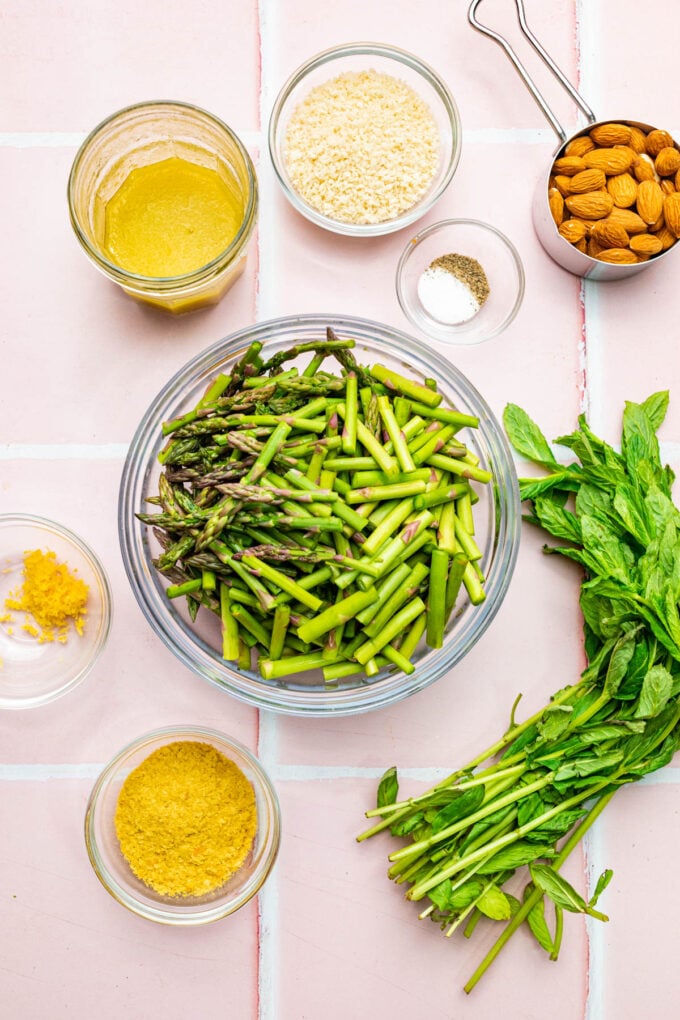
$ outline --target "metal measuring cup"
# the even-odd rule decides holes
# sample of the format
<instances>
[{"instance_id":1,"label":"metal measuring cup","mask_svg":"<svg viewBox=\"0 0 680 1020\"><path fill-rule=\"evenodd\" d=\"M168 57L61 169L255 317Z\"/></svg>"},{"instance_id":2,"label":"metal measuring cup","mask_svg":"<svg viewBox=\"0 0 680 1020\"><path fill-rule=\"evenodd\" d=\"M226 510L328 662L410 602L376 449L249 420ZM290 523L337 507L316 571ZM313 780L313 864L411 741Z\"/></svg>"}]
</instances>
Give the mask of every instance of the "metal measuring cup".
<instances>
[{"instance_id":1,"label":"metal measuring cup","mask_svg":"<svg viewBox=\"0 0 680 1020\"><path fill-rule=\"evenodd\" d=\"M588 134L596 126L614 122L638 128L647 133L655 128L651 125L622 118L608 118L603 121L597 121L594 113L532 33L527 23L523 0L514 0L522 33L544 63L575 102L587 119L587 126L567 137L567 134L510 44L503 36L479 22L475 13L482 0L472 0L468 12L468 21L477 31L489 37L502 48L558 136L559 142L553 160L561 155L568 144L574 139ZM630 264L616 264L606 263L580 251L560 235L550 210L548 192L552 167L552 160L550 167L538 181L532 207L532 218L535 231L541 244L550 257L561 266L573 274L599 281L606 281L627 278L656 263L676 247L676 244L645 262Z\"/></svg>"}]
</instances>

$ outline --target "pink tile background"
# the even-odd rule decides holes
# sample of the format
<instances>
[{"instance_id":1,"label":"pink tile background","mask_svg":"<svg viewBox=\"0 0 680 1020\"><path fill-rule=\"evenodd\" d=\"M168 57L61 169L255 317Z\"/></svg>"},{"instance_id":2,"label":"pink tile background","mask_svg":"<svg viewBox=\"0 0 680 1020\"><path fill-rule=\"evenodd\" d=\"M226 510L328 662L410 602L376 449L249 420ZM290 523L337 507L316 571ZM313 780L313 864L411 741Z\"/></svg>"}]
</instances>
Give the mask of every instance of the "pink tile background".
<instances>
[{"instance_id":1,"label":"pink tile background","mask_svg":"<svg viewBox=\"0 0 680 1020\"><path fill-rule=\"evenodd\" d=\"M470 999L460 989L491 943L491 929L478 929L472 941L444 939L385 878L389 839L356 844L383 768L399 765L404 791L467 761L504 731L514 697L521 691L520 717L539 708L553 691L576 679L583 665L575 567L541 556L541 535L525 526L515 576L499 616L465 661L440 682L403 703L366 715L328 720L295 719L257 712L198 680L169 653L143 619L124 576L116 529L118 483L126 444L156 392L179 367L209 344L259 318L304 312L341 312L372 318L412 332L394 297L394 269L411 230L366 242L323 234L294 213L278 190L266 150L266 118L282 82L310 54L340 42L371 38L411 49L442 73L455 94L463 125L463 152L455 180L425 223L456 215L487 220L508 234L522 255L528 283L520 315L502 337L476 348L435 347L474 382L499 416L508 400L524 405L552 437L569 430L585 405L595 426L615 441L623 402L668 387L673 401L662 437L669 461L680 467L680 368L674 326L679 308L675 257L624 284L584 285L548 260L530 228L531 194L555 147L554 135L500 50L466 25L467 0L403 0L317 5L307 0L263 0L226 5L213 0L49 4L38 0L7 0L0 14L0 56L4 101L0 106L0 244L4 255L0 353L0 513L26 511L57 519L82 535L103 558L115 597L110 642L84 685L65 700L31 713L0 713L0 1014L10 1020L117 1018L288 1020L413 1017L526 1020L676 1020L680 996L674 954L680 893L674 880L680 791L677 767L618 795L565 872L581 891L608 865L616 874L600 905L612 918L605 927L567 916L561 961L549 964L523 932L516 936ZM128 103L161 96L195 102L220 115L240 133L257 164L262 198L259 226L246 273L218 307L177 319L134 305L88 264L71 233L65 199L67 175L79 141L99 120ZM138 733L177 721L224 728L257 752L277 782L284 825L280 859L258 902L217 925L183 933L141 921L115 903L94 878L85 853L81 824L89 790L100 765ZM680 12L669 0L649 0L643 21L633 1L525 0L530 26L598 113L653 121L680 135L674 79ZM569 132L578 124L577 112L520 37L511 0L484 0L479 19L507 33Z\"/></svg>"}]
</instances>

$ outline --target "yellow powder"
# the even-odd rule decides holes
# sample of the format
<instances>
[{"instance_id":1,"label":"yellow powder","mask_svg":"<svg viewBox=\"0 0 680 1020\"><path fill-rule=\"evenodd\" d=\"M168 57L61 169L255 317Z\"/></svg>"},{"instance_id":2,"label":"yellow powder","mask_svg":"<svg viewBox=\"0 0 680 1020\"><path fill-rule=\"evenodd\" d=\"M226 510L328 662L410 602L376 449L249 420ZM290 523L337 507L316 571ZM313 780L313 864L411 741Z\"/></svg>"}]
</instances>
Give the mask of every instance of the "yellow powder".
<instances>
[{"instance_id":1,"label":"yellow powder","mask_svg":"<svg viewBox=\"0 0 680 1020\"><path fill-rule=\"evenodd\" d=\"M28 614L22 629L42 643L56 640L63 643L67 640L71 623L78 634L82 636L89 589L87 584L70 571L66 564L57 562L55 552L35 550L24 553L23 576L23 585L20 590L11 592L5 600L5 609L18 611ZM12 613L2 616L2 622L12 622Z\"/></svg>"},{"instance_id":2,"label":"yellow powder","mask_svg":"<svg viewBox=\"0 0 680 1020\"><path fill-rule=\"evenodd\" d=\"M121 850L135 875L148 886L163 895L174 897L201 896L221 887L244 863L253 843L257 822L255 795L251 784L237 765L206 742L177 741L156 749L123 782L116 809L115 826Z\"/></svg>"},{"instance_id":3,"label":"yellow powder","mask_svg":"<svg viewBox=\"0 0 680 1020\"><path fill-rule=\"evenodd\" d=\"M217 171L178 157L170 158L132 170L105 207L104 252L113 263L130 272L149 277L171 277L193 272L210 262L229 246L238 232L243 219L243 200L234 187L230 189Z\"/></svg>"},{"instance_id":4,"label":"yellow powder","mask_svg":"<svg viewBox=\"0 0 680 1020\"><path fill-rule=\"evenodd\" d=\"M367 70L360 72L347 72L315 87L293 112L287 127L285 142L285 162L294 188L304 200L321 213L339 221L360 224L378 223L397 217L417 203L427 191L436 173L439 160L439 133L435 119L428 105L408 84L387 74Z\"/></svg>"}]
</instances>

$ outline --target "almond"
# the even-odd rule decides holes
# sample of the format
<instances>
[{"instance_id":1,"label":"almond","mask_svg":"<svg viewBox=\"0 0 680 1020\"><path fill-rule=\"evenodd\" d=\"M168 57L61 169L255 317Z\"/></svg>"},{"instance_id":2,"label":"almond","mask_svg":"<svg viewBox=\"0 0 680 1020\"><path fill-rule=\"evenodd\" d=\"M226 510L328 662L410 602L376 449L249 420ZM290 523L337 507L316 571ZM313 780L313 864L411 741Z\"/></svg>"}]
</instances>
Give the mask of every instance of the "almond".
<instances>
[{"instance_id":1,"label":"almond","mask_svg":"<svg viewBox=\"0 0 680 1020\"><path fill-rule=\"evenodd\" d=\"M676 190L680 190L680 170L679 170L675 177L675 186Z\"/></svg>"},{"instance_id":2,"label":"almond","mask_svg":"<svg viewBox=\"0 0 680 1020\"><path fill-rule=\"evenodd\" d=\"M606 248L600 244L593 238L591 237L587 244L586 252L590 257L594 258L598 258L601 251L606 250Z\"/></svg>"},{"instance_id":3,"label":"almond","mask_svg":"<svg viewBox=\"0 0 680 1020\"><path fill-rule=\"evenodd\" d=\"M674 176L680 168L680 152L672 146L662 148L657 155L654 162L658 174L662 177L667 177Z\"/></svg>"},{"instance_id":4,"label":"almond","mask_svg":"<svg viewBox=\"0 0 680 1020\"><path fill-rule=\"evenodd\" d=\"M662 245L662 250L666 251L676 243L676 239L666 226L655 235Z\"/></svg>"},{"instance_id":5,"label":"almond","mask_svg":"<svg viewBox=\"0 0 680 1020\"><path fill-rule=\"evenodd\" d=\"M651 234L640 234L633 237L630 242L630 248L638 255L652 256L657 254L662 251L663 245L659 237Z\"/></svg>"},{"instance_id":6,"label":"almond","mask_svg":"<svg viewBox=\"0 0 680 1020\"><path fill-rule=\"evenodd\" d=\"M571 140L566 146L564 150L564 155L582 157L587 152L591 151L595 146L591 138L587 135L582 135Z\"/></svg>"},{"instance_id":7,"label":"almond","mask_svg":"<svg viewBox=\"0 0 680 1020\"><path fill-rule=\"evenodd\" d=\"M653 224L649 225L648 231L651 233L656 234L660 231L665 228L666 224L665 219L663 211L658 218Z\"/></svg>"},{"instance_id":8,"label":"almond","mask_svg":"<svg viewBox=\"0 0 680 1020\"><path fill-rule=\"evenodd\" d=\"M554 187L549 189L548 197L550 210L556 225L559 227L564 219L564 200L558 189Z\"/></svg>"},{"instance_id":9,"label":"almond","mask_svg":"<svg viewBox=\"0 0 680 1020\"><path fill-rule=\"evenodd\" d=\"M579 241L575 243L574 247L581 252L585 254L587 253L587 241L585 237Z\"/></svg>"},{"instance_id":10,"label":"almond","mask_svg":"<svg viewBox=\"0 0 680 1020\"><path fill-rule=\"evenodd\" d=\"M629 209L624 209L614 206L608 218L622 225L629 235L633 235L648 232L648 226L642 218L636 213Z\"/></svg>"},{"instance_id":11,"label":"almond","mask_svg":"<svg viewBox=\"0 0 680 1020\"><path fill-rule=\"evenodd\" d=\"M606 192L596 191L580 195L571 195L565 199L565 204L572 215L578 218L596 220L608 215L613 207L613 198Z\"/></svg>"},{"instance_id":12,"label":"almond","mask_svg":"<svg viewBox=\"0 0 680 1020\"><path fill-rule=\"evenodd\" d=\"M575 244L584 239L587 233L587 228L584 222L575 218L571 218L562 222L559 228L559 234L571 244Z\"/></svg>"},{"instance_id":13,"label":"almond","mask_svg":"<svg viewBox=\"0 0 680 1020\"><path fill-rule=\"evenodd\" d=\"M613 264L636 264L639 260L636 254L627 248L610 248L601 251L598 256L598 260Z\"/></svg>"},{"instance_id":14,"label":"almond","mask_svg":"<svg viewBox=\"0 0 680 1020\"><path fill-rule=\"evenodd\" d=\"M608 218L604 218L593 225L590 233L592 238L604 248L624 248L628 247L630 238L624 227L619 223Z\"/></svg>"},{"instance_id":15,"label":"almond","mask_svg":"<svg viewBox=\"0 0 680 1020\"><path fill-rule=\"evenodd\" d=\"M633 164L633 172L636 178L640 182L647 180L652 180L659 181L659 177L651 157L645 153L642 153Z\"/></svg>"},{"instance_id":16,"label":"almond","mask_svg":"<svg viewBox=\"0 0 680 1020\"><path fill-rule=\"evenodd\" d=\"M571 193L580 194L592 191L596 191L606 186L607 180L603 171L595 169L586 169L571 178L570 183Z\"/></svg>"},{"instance_id":17,"label":"almond","mask_svg":"<svg viewBox=\"0 0 680 1020\"><path fill-rule=\"evenodd\" d=\"M631 129L626 125L618 123L607 123L603 124L599 124L590 131L590 137L599 147L611 147L618 144L628 144L631 137Z\"/></svg>"},{"instance_id":18,"label":"almond","mask_svg":"<svg viewBox=\"0 0 680 1020\"><path fill-rule=\"evenodd\" d=\"M638 214L647 225L654 223L658 218L663 208L664 194L660 186L656 181L650 180L639 182L638 189L636 207Z\"/></svg>"},{"instance_id":19,"label":"almond","mask_svg":"<svg viewBox=\"0 0 680 1020\"><path fill-rule=\"evenodd\" d=\"M553 186L557 188L561 195L565 198L571 193L571 178L564 175L556 175L553 180Z\"/></svg>"},{"instance_id":20,"label":"almond","mask_svg":"<svg viewBox=\"0 0 680 1020\"><path fill-rule=\"evenodd\" d=\"M660 183L660 187L664 195L671 194L676 191L675 183L668 178L664 178Z\"/></svg>"},{"instance_id":21,"label":"almond","mask_svg":"<svg viewBox=\"0 0 680 1020\"><path fill-rule=\"evenodd\" d=\"M633 126L630 127L631 132L630 139L628 143L633 150L637 153L646 153L646 135L640 128Z\"/></svg>"},{"instance_id":22,"label":"almond","mask_svg":"<svg viewBox=\"0 0 680 1020\"><path fill-rule=\"evenodd\" d=\"M667 131L654 129L646 136L646 150L649 155L655 158L663 148L674 146L674 142L672 137Z\"/></svg>"},{"instance_id":23,"label":"almond","mask_svg":"<svg viewBox=\"0 0 680 1020\"><path fill-rule=\"evenodd\" d=\"M609 176L624 173L629 170L633 162L633 151L629 148L606 148L596 149L584 155L583 161L588 169L599 169Z\"/></svg>"},{"instance_id":24,"label":"almond","mask_svg":"<svg viewBox=\"0 0 680 1020\"><path fill-rule=\"evenodd\" d=\"M673 194L665 196L663 203L663 210L668 230L677 238L680 237L680 192L674 192Z\"/></svg>"},{"instance_id":25,"label":"almond","mask_svg":"<svg viewBox=\"0 0 680 1020\"><path fill-rule=\"evenodd\" d=\"M557 174L571 177L580 172L586 169L586 165L581 157L573 156L564 156L556 160L553 166L553 171Z\"/></svg>"},{"instance_id":26,"label":"almond","mask_svg":"<svg viewBox=\"0 0 680 1020\"><path fill-rule=\"evenodd\" d=\"M607 181L607 189L613 200L615 205L622 208L626 208L633 205L637 196L637 183L633 177L628 173L622 174L609 177Z\"/></svg>"}]
</instances>

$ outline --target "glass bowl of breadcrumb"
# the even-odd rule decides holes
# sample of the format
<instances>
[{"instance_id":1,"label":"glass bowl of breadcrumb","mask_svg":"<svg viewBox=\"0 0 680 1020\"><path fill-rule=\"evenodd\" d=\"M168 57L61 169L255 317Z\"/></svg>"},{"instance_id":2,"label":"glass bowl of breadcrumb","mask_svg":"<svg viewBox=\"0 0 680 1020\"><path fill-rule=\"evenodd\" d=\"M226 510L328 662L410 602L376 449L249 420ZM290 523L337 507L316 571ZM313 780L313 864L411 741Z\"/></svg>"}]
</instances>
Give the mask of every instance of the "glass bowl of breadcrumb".
<instances>
[{"instance_id":1,"label":"glass bowl of breadcrumb","mask_svg":"<svg viewBox=\"0 0 680 1020\"><path fill-rule=\"evenodd\" d=\"M269 148L275 171L285 195L294 208L313 223L336 233L354 236L377 236L400 230L424 216L448 187L460 159L461 129L458 109L448 86L432 68L408 51L377 43L361 42L342 45L317 54L296 70L281 89L270 115Z\"/></svg>"}]
</instances>

